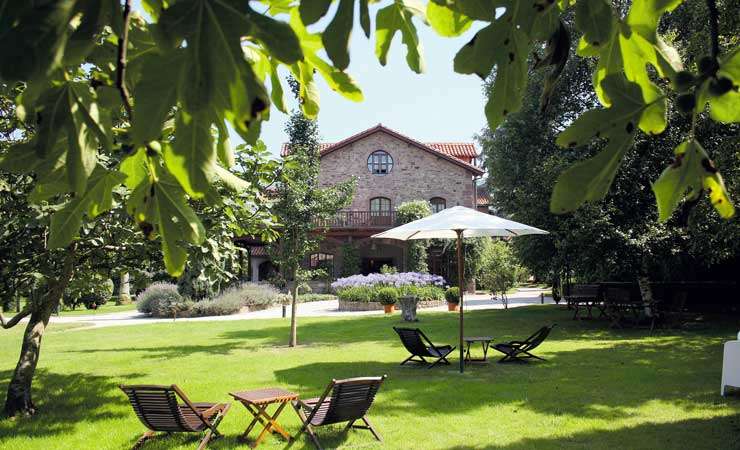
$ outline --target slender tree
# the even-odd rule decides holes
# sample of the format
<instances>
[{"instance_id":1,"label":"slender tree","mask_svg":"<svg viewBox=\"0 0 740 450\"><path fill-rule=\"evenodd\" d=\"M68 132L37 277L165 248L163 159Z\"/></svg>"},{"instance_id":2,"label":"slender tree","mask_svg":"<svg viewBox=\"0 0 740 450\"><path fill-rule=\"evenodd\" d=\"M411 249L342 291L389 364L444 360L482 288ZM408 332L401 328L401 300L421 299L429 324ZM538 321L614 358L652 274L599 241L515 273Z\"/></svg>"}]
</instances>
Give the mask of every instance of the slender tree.
<instances>
[{"instance_id":1,"label":"slender tree","mask_svg":"<svg viewBox=\"0 0 740 450\"><path fill-rule=\"evenodd\" d=\"M355 187L355 181L351 180L323 188L319 187L319 139L318 126L315 120L308 119L300 110L295 110L291 114L285 130L288 137L288 153L282 171L282 179L277 188L277 199L272 209L280 224L280 236L275 243L268 247L268 251L274 263L278 265L285 280L290 282L292 299L291 304L291 320L289 344L292 348L297 345L297 298L299 281L297 275L301 262L318 247L322 235L315 232L316 223L323 219L328 219L335 215L338 211L351 203ZM289 82L295 95L299 99L300 85L296 80L291 78Z\"/></svg>"}]
</instances>

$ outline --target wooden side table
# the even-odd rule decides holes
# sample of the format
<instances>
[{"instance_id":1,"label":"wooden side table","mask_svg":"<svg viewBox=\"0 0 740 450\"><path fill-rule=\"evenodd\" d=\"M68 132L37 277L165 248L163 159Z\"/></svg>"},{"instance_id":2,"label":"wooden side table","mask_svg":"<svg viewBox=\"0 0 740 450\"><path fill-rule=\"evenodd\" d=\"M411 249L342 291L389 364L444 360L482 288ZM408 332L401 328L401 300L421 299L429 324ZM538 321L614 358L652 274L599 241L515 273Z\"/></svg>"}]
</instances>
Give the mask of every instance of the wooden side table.
<instances>
[{"instance_id":1,"label":"wooden side table","mask_svg":"<svg viewBox=\"0 0 740 450\"><path fill-rule=\"evenodd\" d=\"M491 343L493 341L493 337L489 336L475 336L471 337L464 337L463 339L466 345L466 349L464 361L467 363L470 362L487 362L487 353ZM480 341L483 352L483 358L472 358L470 354L470 350L471 344L475 343Z\"/></svg>"},{"instance_id":2,"label":"wooden side table","mask_svg":"<svg viewBox=\"0 0 740 450\"><path fill-rule=\"evenodd\" d=\"M254 418L247 427L242 436L245 440L254 427L259 421L264 427L254 442L249 444L251 448L255 448L264 438L267 432L278 433L286 439L290 441L291 437L277 422L278 417L288 403L298 399L298 394L279 388L267 388L248 391L236 392L229 393L235 400L241 402ZM267 411L267 407L272 404L279 404L272 416Z\"/></svg>"}]
</instances>

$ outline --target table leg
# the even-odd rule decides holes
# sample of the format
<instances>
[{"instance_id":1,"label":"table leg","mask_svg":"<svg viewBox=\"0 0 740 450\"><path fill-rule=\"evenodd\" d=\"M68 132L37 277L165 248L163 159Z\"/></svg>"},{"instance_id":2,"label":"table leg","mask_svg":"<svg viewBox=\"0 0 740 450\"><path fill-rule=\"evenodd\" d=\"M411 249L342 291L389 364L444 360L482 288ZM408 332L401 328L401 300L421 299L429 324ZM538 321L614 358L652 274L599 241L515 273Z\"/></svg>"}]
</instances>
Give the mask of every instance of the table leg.
<instances>
[{"instance_id":1,"label":"table leg","mask_svg":"<svg viewBox=\"0 0 740 450\"><path fill-rule=\"evenodd\" d=\"M466 351L464 360L467 362L471 360L470 355L470 349L471 343L470 341L466 341Z\"/></svg>"},{"instance_id":2,"label":"table leg","mask_svg":"<svg viewBox=\"0 0 740 450\"><path fill-rule=\"evenodd\" d=\"M245 408L253 415L253 419L247 427L245 431L242 436L246 440L248 435L254 427L258 422L265 426L265 421L262 416L267 406L259 407L261 408L244 403Z\"/></svg>"},{"instance_id":3,"label":"table leg","mask_svg":"<svg viewBox=\"0 0 740 450\"><path fill-rule=\"evenodd\" d=\"M277 424L276 419L285 407L286 403L282 401L272 416L266 413L266 405L264 408L260 408L260 413L267 422L262 430L256 439L254 443L250 444L250 448L255 448L264 438L267 432L272 432L276 431L286 439L290 440L290 435L281 427Z\"/></svg>"},{"instance_id":4,"label":"table leg","mask_svg":"<svg viewBox=\"0 0 740 450\"><path fill-rule=\"evenodd\" d=\"M490 341L482 341L483 355L482 361L487 361L487 352L489 348L490 344Z\"/></svg>"}]
</instances>

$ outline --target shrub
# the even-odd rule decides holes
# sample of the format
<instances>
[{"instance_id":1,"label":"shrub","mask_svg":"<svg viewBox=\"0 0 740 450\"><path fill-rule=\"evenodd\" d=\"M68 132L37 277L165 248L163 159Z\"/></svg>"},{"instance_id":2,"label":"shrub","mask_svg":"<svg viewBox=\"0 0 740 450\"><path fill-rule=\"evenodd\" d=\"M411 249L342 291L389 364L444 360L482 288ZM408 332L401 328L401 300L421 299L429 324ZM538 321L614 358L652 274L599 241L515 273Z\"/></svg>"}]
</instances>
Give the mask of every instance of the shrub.
<instances>
[{"instance_id":1,"label":"shrub","mask_svg":"<svg viewBox=\"0 0 740 450\"><path fill-rule=\"evenodd\" d=\"M158 301L153 303L151 314L156 317L166 317L189 316L194 305L194 304L191 300L181 297L179 299L172 297L167 298L162 298Z\"/></svg>"},{"instance_id":2,"label":"shrub","mask_svg":"<svg viewBox=\"0 0 740 450\"><path fill-rule=\"evenodd\" d=\"M398 269L394 266L390 266L385 264L381 266L380 271L381 274L394 274L398 273Z\"/></svg>"},{"instance_id":3,"label":"shrub","mask_svg":"<svg viewBox=\"0 0 740 450\"><path fill-rule=\"evenodd\" d=\"M142 313L155 315L155 309L158 313L163 310L159 306L159 302L167 305L172 304L178 304L184 302L183 297L179 294L176 284L164 282L156 282L152 284L137 297L137 310Z\"/></svg>"},{"instance_id":4,"label":"shrub","mask_svg":"<svg viewBox=\"0 0 740 450\"><path fill-rule=\"evenodd\" d=\"M392 305L396 303L400 294L396 288L388 287L384 287L377 290L377 298L380 303L384 305Z\"/></svg>"},{"instance_id":5,"label":"shrub","mask_svg":"<svg viewBox=\"0 0 740 450\"><path fill-rule=\"evenodd\" d=\"M340 300L346 301L359 302L369 302L377 300L377 289L367 286L358 286L344 289L338 292L338 296Z\"/></svg>"},{"instance_id":6,"label":"shrub","mask_svg":"<svg viewBox=\"0 0 740 450\"><path fill-rule=\"evenodd\" d=\"M279 290L272 286L273 285L248 282L244 282L223 291L212 299L214 301L223 301L229 304L240 303L240 308L244 306L253 307L259 306L264 307L279 303L281 300Z\"/></svg>"},{"instance_id":7,"label":"shrub","mask_svg":"<svg viewBox=\"0 0 740 450\"><path fill-rule=\"evenodd\" d=\"M107 301L103 294L99 292L93 292L84 294L80 297L79 302L83 304L86 309L96 309L100 306L104 305Z\"/></svg>"},{"instance_id":8,"label":"shrub","mask_svg":"<svg viewBox=\"0 0 740 450\"><path fill-rule=\"evenodd\" d=\"M329 300L335 300L337 297L331 294L319 294L314 293L310 294L302 294L298 296L298 301L303 303L304 302L324 301Z\"/></svg>"},{"instance_id":9,"label":"shrub","mask_svg":"<svg viewBox=\"0 0 740 450\"><path fill-rule=\"evenodd\" d=\"M344 243L341 247L342 259L343 259L341 276L349 276L354 275L360 272L360 259L359 250L351 243Z\"/></svg>"},{"instance_id":10,"label":"shrub","mask_svg":"<svg viewBox=\"0 0 740 450\"><path fill-rule=\"evenodd\" d=\"M198 316L211 316L230 315L239 312L243 306L241 301L235 297L220 297L217 299L199 301L192 305L192 314Z\"/></svg>"},{"instance_id":11,"label":"shrub","mask_svg":"<svg viewBox=\"0 0 740 450\"><path fill-rule=\"evenodd\" d=\"M424 286L420 287L416 287L416 295L419 300L434 301L440 301L445 300L445 291L443 288L436 286Z\"/></svg>"},{"instance_id":12,"label":"shrub","mask_svg":"<svg viewBox=\"0 0 740 450\"><path fill-rule=\"evenodd\" d=\"M460 292L458 287L449 287L445 292L445 298L448 303L458 304L460 300Z\"/></svg>"}]
</instances>

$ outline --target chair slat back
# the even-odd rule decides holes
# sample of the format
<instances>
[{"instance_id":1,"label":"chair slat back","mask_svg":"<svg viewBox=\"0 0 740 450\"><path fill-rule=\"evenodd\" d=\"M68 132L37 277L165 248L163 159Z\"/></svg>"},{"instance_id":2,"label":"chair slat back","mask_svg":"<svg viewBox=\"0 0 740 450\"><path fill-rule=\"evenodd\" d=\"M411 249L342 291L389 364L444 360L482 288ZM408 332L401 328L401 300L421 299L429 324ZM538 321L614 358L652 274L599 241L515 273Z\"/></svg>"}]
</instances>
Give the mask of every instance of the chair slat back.
<instances>
[{"instance_id":1,"label":"chair slat back","mask_svg":"<svg viewBox=\"0 0 740 450\"><path fill-rule=\"evenodd\" d=\"M320 424L324 425L360 419L365 415L372 404L377 393L385 377L373 377L357 378L335 381L333 383L331 394L329 401L320 406L320 411L314 416L320 420Z\"/></svg>"},{"instance_id":2,"label":"chair slat back","mask_svg":"<svg viewBox=\"0 0 740 450\"><path fill-rule=\"evenodd\" d=\"M423 340L421 331L417 328L403 328L393 327L399 336L404 346L412 355L425 356L431 356Z\"/></svg>"},{"instance_id":3,"label":"chair slat back","mask_svg":"<svg viewBox=\"0 0 740 450\"><path fill-rule=\"evenodd\" d=\"M120 386L127 396L137 416L145 426L152 430L166 432L194 431L183 415L178 404L176 392L173 386L163 386L136 385L132 386Z\"/></svg>"},{"instance_id":4,"label":"chair slat back","mask_svg":"<svg viewBox=\"0 0 740 450\"><path fill-rule=\"evenodd\" d=\"M598 298L600 294L600 284L574 284L572 285L568 285L565 295L569 296L585 298Z\"/></svg>"},{"instance_id":5,"label":"chair slat back","mask_svg":"<svg viewBox=\"0 0 740 450\"><path fill-rule=\"evenodd\" d=\"M539 346L548 336L555 325L542 327L534 334L525 340L525 345L521 346L523 350L528 351L533 349Z\"/></svg>"}]
</instances>

